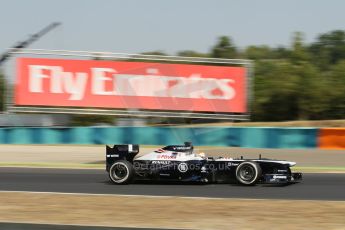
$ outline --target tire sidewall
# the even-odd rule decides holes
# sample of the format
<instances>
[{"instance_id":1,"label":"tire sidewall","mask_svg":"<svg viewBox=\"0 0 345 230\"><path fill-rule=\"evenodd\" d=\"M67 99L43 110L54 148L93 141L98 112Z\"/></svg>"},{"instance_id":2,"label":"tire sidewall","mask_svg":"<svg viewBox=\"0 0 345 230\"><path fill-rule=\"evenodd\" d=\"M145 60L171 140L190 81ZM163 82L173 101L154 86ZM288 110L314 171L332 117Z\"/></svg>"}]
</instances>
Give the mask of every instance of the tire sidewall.
<instances>
[{"instance_id":1,"label":"tire sidewall","mask_svg":"<svg viewBox=\"0 0 345 230\"><path fill-rule=\"evenodd\" d=\"M236 178L241 184L248 185L255 185L257 181L261 175L261 169L259 165L255 162L249 161L244 161L246 162L242 162L236 169ZM254 178L249 181L246 181L242 179L239 175L239 173L242 167L246 166L244 165L249 165L254 168L255 172L255 174Z\"/></svg>"},{"instance_id":2,"label":"tire sidewall","mask_svg":"<svg viewBox=\"0 0 345 230\"><path fill-rule=\"evenodd\" d=\"M133 177L133 169L134 171L132 164L129 162L124 160L120 160L115 162L114 163L111 167L109 171L109 176L112 182L116 184L127 184L132 181ZM121 165L125 167L126 167L127 175L123 178L119 180L119 179L114 178L113 171L114 167L118 165Z\"/></svg>"}]
</instances>

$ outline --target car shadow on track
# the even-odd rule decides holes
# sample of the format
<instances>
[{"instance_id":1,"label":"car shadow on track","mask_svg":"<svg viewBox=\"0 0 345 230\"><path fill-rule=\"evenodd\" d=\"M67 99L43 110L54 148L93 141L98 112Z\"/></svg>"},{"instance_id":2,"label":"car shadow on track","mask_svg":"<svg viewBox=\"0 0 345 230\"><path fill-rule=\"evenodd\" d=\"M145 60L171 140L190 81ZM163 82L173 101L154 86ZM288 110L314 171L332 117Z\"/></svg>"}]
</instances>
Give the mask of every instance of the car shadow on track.
<instances>
[{"instance_id":1,"label":"car shadow on track","mask_svg":"<svg viewBox=\"0 0 345 230\"><path fill-rule=\"evenodd\" d=\"M143 185L194 185L199 186L210 185L209 183L197 182L192 182L174 181L135 181L129 184L134 184L138 185L142 184ZM116 184L110 181L104 181L101 183L108 185L116 185ZM121 185L119 186L122 186L122 183ZM123 185L127 185L125 184L123 184Z\"/></svg>"},{"instance_id":2,"label":"car shadow on track","mask_svg":"<svg viewBox=\"0 0 345 230\"><path fill-rule=\"evenodd\" d=\"M290 182L288 183L272 184L258 184L261 185L263 187L286 187L292 185L300 183L298 182Z\"/></svg>"}]
</instances>

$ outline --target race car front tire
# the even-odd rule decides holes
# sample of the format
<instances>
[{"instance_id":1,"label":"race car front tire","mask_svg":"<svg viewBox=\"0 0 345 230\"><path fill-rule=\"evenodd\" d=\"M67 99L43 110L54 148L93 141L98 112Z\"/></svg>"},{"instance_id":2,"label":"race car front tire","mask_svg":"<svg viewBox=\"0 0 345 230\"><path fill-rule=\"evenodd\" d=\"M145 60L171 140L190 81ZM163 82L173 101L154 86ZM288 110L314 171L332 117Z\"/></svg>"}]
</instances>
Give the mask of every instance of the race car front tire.
<instances>
[{"instance_id":1,"label":"race car front tire","mask_svg":"<svg viewBox=\"0 0 345 230\"><path fill-rule=\"evenodd\" d=\"M262 171L260 166L258 163L250 161L244 161L246 162L242 162L236 169L236 178L238 181L239 182L244 185L255 185L256 183L260 178L262 174Z\"/></svg>"},{"instance_id":2,"label":"race car front tire","mask_svg":"<svg viewBox=\"0 0 345 230\"><path fill-rule=\"evenodd\" d=\"M130 183L133 179L134 175L134 170L133 166L129 161L123 160L118 160L120 161L115 161L111 167L110 168L109 172L109 176L112 182L116 184L126 184Z\"/></svg>"}]
</instances>

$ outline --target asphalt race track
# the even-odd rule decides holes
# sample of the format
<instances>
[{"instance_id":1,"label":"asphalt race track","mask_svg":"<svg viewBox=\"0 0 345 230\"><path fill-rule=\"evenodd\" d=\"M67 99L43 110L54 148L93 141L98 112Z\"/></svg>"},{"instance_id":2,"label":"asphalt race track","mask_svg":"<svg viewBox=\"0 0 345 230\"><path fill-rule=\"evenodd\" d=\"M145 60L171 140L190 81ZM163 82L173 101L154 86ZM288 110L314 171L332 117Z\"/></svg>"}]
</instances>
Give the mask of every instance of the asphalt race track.
<instances>
[{"instance_id":1,"label":"asphalt race track","mask_svg":"<svg viewBox=\"0 0 345 230\"><path fill-rule=\"evenodd\" d=\"M107 175L104 170L67 169L49 169L27 168L0 168L0 191L26 191L49 192L78 193L138 195L201 197L224 198L277 199L321 200L330 200L345 201L345 174L305 174L302 182L286 186L260 185L249 187L239 185L219 184L177 184L167 183L163 184L151 183L145 183L125 185L114 185L110 183Z\"/></svg>"}]
</instances>

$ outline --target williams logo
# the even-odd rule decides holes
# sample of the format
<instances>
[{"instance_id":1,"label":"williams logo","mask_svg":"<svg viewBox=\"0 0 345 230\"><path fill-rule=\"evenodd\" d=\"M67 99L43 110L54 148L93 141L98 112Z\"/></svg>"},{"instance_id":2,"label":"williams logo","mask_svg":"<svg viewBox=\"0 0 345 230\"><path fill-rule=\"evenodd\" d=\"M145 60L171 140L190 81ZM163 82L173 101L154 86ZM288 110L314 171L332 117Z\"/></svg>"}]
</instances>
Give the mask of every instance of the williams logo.
<instances>
[{"instance_id":1,"label":"williams logo","mask_svg":"<svg viewBox=\"0 0 345 230\"><path fill-rule=\"evenodd\" d=\"M154 164L158 164L165 165L170 164L170 161L153 161L150 163Z\"/></svg>"}]
</instances>

